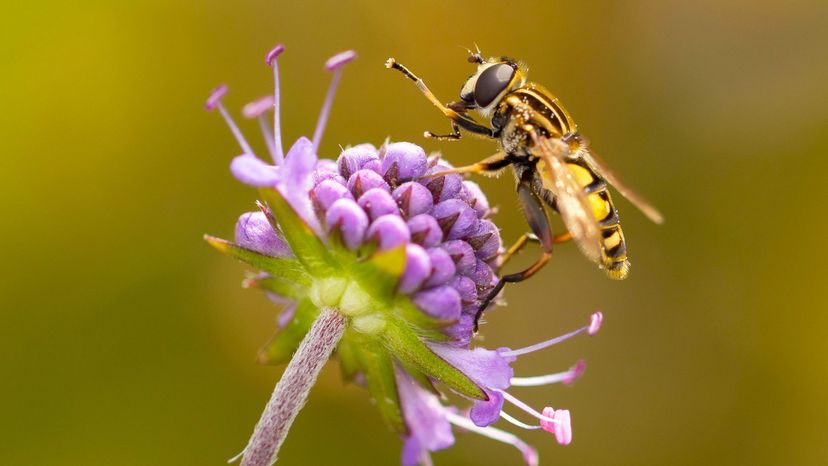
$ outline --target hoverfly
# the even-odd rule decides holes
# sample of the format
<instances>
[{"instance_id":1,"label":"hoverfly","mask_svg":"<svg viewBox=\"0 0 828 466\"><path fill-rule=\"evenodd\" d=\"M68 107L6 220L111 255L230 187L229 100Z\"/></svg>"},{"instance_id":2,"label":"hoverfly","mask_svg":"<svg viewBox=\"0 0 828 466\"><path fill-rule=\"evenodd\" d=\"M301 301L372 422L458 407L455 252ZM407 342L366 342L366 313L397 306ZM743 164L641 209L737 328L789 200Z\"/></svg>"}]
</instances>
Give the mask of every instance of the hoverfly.
<instances>
[{"instance_id":1,"label":"hoverfly","mask_svg":"<svg viewBox=\"0 0 828 466\"><path fill-rule=\"evenodd\" d=\"M467 79L461 89L459 101L442 104L419 78L393 58L388 59L386 67L397 70L416 83L418 89L451 121L452 133L443 135L426 132L425 137L448 141L461 139L461 130L499 142L500 151L478 163L430 175L437 176L453 173L496 173L508 166L512 167L517 183L517 192L532 233L525 234L505 253L501 266L530 240L538 240L542 249L542 256L526 270L502 276L497 285L482 303L475 318L475 331L482 313L506 283L520 282L532 276L551 259L553 244L573 239L585 256L597 264L613 279L624 279L629 271L626 245L617 212L607 187L612 185L653 221L660 224L664 219L654 207L623 184L587 146L587 142L579 133L575 123L556 97L541 86L527 81L526 67L507 57L484 59L479 51L469 53L468 61L477 65L476 72ZM559 213L568 232L564 234L553 236L544 204ZM491 127L480 124L468 114L472 109L490 121Z\"/></svg>"}]
</instances>

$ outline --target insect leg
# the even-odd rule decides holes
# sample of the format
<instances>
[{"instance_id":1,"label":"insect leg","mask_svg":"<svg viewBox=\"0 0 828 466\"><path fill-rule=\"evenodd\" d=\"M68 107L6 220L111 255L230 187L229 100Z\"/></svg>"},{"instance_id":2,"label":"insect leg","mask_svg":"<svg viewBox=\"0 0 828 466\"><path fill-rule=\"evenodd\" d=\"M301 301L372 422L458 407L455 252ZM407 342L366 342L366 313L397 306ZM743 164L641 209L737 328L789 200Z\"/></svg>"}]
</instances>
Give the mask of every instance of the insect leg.
<instances>
[{"instance_id":1,"label":"insect leg","mask_svg":"<svg viewBox=\"0 0 828 466\"><path fill-rule=\"evenodd\" d=\"M451 174L476 173L493 174L512 164L513 160L503 152L499 152L494 155L487 158L480 162L470 165L450 169L423 176L420 179L444 176Z\"/></svg>"},{"instance_id":2,"label":"insect leg","mask_svg":"<svg viewBox=\"0 0 828 466\"><path fill-rule=\"evenodd\" d=\"M501 257L501 261L495 270L496 272L503 268L509 261L511 257L521 251L526 244L530 241L539 242L539 239L534 234L530 233L524 233Z\"/></svg>"},{"instance_id":3,"label":"insect leg","mask_svg":"<svg viewBox=\"0 0 828 466\"><path fill-rule=\"evenodd\" d=\"M461 134L459 130L459 126L453 121L451 123L452 129L452 133L445 135L439 135L435 134L430 131L426 131L424 134L425 137L443 141L455 141L461 139Z\"/></svg>"},{"instance_id":4,"label":"insect leg","mask_svg":"<svg viewBox=\"0 0 828 466\"><path fill-rule=\"evenodd\" d=\"M547 214L537 193L532 189L531 178L524 176L518 184L518 192L520 201L531 230L540 243L543 251L541 257L528 268L520 272L502 276L498 282L480 306L475 317L475 332L478 327L479 320L483 312L507 283L516 283L528 279L541 269L550 260L555 239L552 235Z\"/></svg>"},{"instance_id":5,"label":"insect leg","mask_svg":"<svg viewBox=\"0 0 828 466\"><path fill-rule=\"evenodd\" d=\"M404 66L396 62L395 58L389 58L386 62L386 67L390 69L394 69L400 72L406 77L414 82L423 95L457 126L473 133L492 138L494 134L493 130L478 123L469 117L463 115L459 112L440 102L432 92L428 88L422 79L418 77ZM458 139L453 137L450 139Z\"/></svg>"},{"instance_id":6,"label":"insect leg","mask_svg":"<svg viewBox=\"0 0 828 466\"><path fill-rule=\"evenodd\" d=\"M524 233L501 257L501 261L495 270L496 272L502 269L511 258L522 250L529 241L536 242L540 242L537 236L532 233ZM572 239L571 233L567 232L566 233L555 235L553 238L553 243L558 244Z\"/></svg>"}]
</instances>

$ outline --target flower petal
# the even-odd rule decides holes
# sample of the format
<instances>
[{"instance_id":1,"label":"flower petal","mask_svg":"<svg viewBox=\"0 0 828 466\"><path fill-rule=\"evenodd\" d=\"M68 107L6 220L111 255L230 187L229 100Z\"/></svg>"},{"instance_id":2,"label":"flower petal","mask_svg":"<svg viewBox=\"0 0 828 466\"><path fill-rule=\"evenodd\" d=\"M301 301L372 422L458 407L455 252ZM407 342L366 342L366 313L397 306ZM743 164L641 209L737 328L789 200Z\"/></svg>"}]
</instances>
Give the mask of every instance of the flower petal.
<instances>
[{"instance_id":1,"label":"flower petal","mask_svg":"<svg viewBox=\"0 0 828 466\"><path fill-rule=\"evenodd\" d=\"M504 397L500 392L486 391L487 395L489 396L489 400L475 400L474 404L470 412L470 418L474 424L480 427L485 427L494 423L499 419L501 410L504 403Z\"/></svg>"},{"instance_id":2,"label":"flower petal","mask_svg":"<svg viewBox=\"0 0 828 466\"><path fill-rule=\"evenodd\" d=\"M510 380L515 373L509 364L516 358L501 355L499 351L487 350L483 348L466 349L437 343L433 343L428 346L439 356L460 370L479 385L489 388L505 390L510 386Z\"/></svg>"},{"instance_id":3,"label":"flower petal","mask_svg":"<svg viewBox=\"0 0 828 466\"><path fill-rule=\"evenodd\" d=\"M446 448L454 444L454 437L451 430L451 425L444 415L445 409L435 395L421 387L414 379L398 366L395 371L399 395L404 421L409 429L409 433L404 450L404 458L420 457L422 450L433 451Z\"/></svg>"},{"instance_id":4,"label":"flower petal","mask_svg":"<svg viewBox=\"0 0 828 466\"><path fill-rule=\"evenodd\" d=\"M261 254L273 257L288 257L293 256L290 248L284 240L278 236L276 232L264 213L260 211L244 213L237 222L235 232L235 242L238 246L255 251Z\"/></svg>"},{"instance_id":5,"label":"flower petal","mask_svg":"<svg viewBox=\"0 0 828 466\"><path fill-rule=\"evenodd\" d=\"M278 171L277 167L267 164L253 155L249 154L244 154L234 158L231 163L230 168L232 174L240 181L246 184L258 187L271 187L275 186L278 180Z\"/></svg>"}]
</instances>

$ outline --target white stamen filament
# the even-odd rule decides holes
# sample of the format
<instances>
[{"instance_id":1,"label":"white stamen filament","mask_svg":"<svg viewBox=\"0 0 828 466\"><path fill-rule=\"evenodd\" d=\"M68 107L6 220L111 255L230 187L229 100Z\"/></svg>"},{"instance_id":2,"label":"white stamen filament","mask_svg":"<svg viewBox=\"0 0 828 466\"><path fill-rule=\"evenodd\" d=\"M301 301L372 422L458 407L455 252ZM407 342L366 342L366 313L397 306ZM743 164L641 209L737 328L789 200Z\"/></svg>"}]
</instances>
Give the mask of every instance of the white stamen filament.
<instances>
[{"instance_id":1,"label":"white stamen filament","mask_svg":"<svg viewBox=\"0 0 828 466\"><path fill-rule=\"evenodd\" d=\"M334 97L342 72L342 68L340 67L335 70L324 102L320 113L313 137L313 149L314 153L318 153L318 149L320 145L321 139L327 122Z\"/></svg>"},{"instance_id":2,"label":"white stamen filament","mask_svg":"<svg viewBox=\"0 0 828 466\"><path fill-rule=\"evenodd\" d=\"M274 75L274 105L273 128L273 145L274 149L273 160L276 165L281 165L284 160L284 156L282 142L280 122L280 84L278 66L278 61L276 57L274 57L271 64Z\"/></svg>"},{"instance_id":3,"label":"white stamen filament","mask_svg":"<svg viewBox=\"0 0 828 466\"><path fill-rule=\"evenodd\" d=\"M503 419L512 424L518 427L528 430L534 430L541 429L541 425L531 425L524 423L509 415L501 410L500 415Z\"/></svg>"},{"instance_id":4,"label":"white stamen filament","mask_svg":"<svg viewBox=\"0 0 828 466\"><path fill-rule=\"evenodd\" d=\"M480 427L476 425L469 419L463 416L447 411L445 416L449 422L461 428L481 435L494 440L509 444L517 448L526 458L531 457L526 453L532 453L531 458L535 458L535 450L515 435L498 429L493 427Z\"/></svg>"},{"instance_id":5,"label":"white stamen filament","mask_svg":"<svg viewBox=\"0 0 828 466\"><path fill-rule=\"evenodd\" d=\"M503 390L493 389L493 390L497 391L503 395L505 400L508 401L517 407L536 418L540 420L549 422L557 424L559 421L553 418L545 416L520 400Z\"/></svg>"},{"instance_id":6,"label":"white stamen filament","mask_svg":"<svg viewBox=\"0 0 828 466\"><path fill-rule=\"evenodd\" d=\"M433 466L433 462L431 458L431 456L427 450L425 450L421 456L420 459L420 466Z\"/></svg>"},{"instance_id":7,"label":"white stamen filament","mask_svg":"<svg viewBox=\"0 0 828 466\"><path fill-rule=\"evenodd\" d=\"M255 155L252 149L245 139L243 135L222 103L220 102L216 105L219 111L228 126L245 154Z\"/></svg>"},{"instance_id":8,"label":"white stamen filament","mask_svg":"<svg viewBox=\"0 0 828 466\"><path fill-rule=\"evenodd\" d=\"M268 151L275 162L276 162L277 158L275 146L274 137L271 133L264 115L260 115L257 119L259 123Z\"/></svg>"},{"instance_id":9,"label":"white stamen filament","mask_svg":"<svg viewBox=\"0 0 828 466\"><path fill-rule=\"evenodd\" d=\"M572 377L572 370L567 370L567 371L544 375L528 377L513 377L510 381L510 385L515 386L539 386L557 383L564 381L571 377Z\"/></svg>"},{"instance_id":10,"label":"white stamen filament","mask_svg":"<svg viewBox=\"0 0 828 466\"><path fill-rule=\"evenodd\" d=\"M589 328L586 326L566 334L529 346L520 349L507 351L501 353L504 357L518 356L531 353L554 345L564 341L584 332Z\"/></svg>"}]
</instances>

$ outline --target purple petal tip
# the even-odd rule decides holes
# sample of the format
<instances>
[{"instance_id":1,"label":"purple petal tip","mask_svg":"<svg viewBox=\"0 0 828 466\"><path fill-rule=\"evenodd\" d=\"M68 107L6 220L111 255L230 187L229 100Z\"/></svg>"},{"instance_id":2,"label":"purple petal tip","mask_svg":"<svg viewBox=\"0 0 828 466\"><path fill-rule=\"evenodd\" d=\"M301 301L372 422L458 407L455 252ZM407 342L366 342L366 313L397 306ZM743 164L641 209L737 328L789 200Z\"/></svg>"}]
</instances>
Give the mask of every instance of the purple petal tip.
<instances>
[{"instance_id":1,"label":"purple petal tip","mask_svg":"<svg viewBox=\"0 0 828 466\"><path fill-rule=\"evenodd\" d=\"M265 61L269 66L273 66L274 61L284 50L284 44L278 44L266 54Z\"/></svg>"},{"instance_id":2,"label":"purple petal tip","mask_svg":"<svg viewBox=\"0 0 828 466\"><path fill-rule=\"evenodd\" d=\"M273 108L274 103L274 99L272 95L267 95L245 105L242 110L243 117L250 119L258 117Z\"/></svg>"},{"instance_id":3,"label":"purple petal tip","mask_svg":"<svg viewBox=\"0 0 828 466\"><path fill-rule=\"evenodd\" d=\"M221 84L212 90L209 95L205 103L205 110L210 111L216 108L219 104L224 95L228 92L228 88L225 84Z\"/></svg>"},{"instance_id":4,"label":"purple petal tip","mask_svg":"<svg viewBox=\"0 0 828 466\"><path fill-rule=\"evenodd\" d=\"M351 61L357 57L356 53L352 50L348 50L335 55L327 60L324 66L326 71L333 71L341 67L345 64Z\"/></svg>"}]
</instances>

